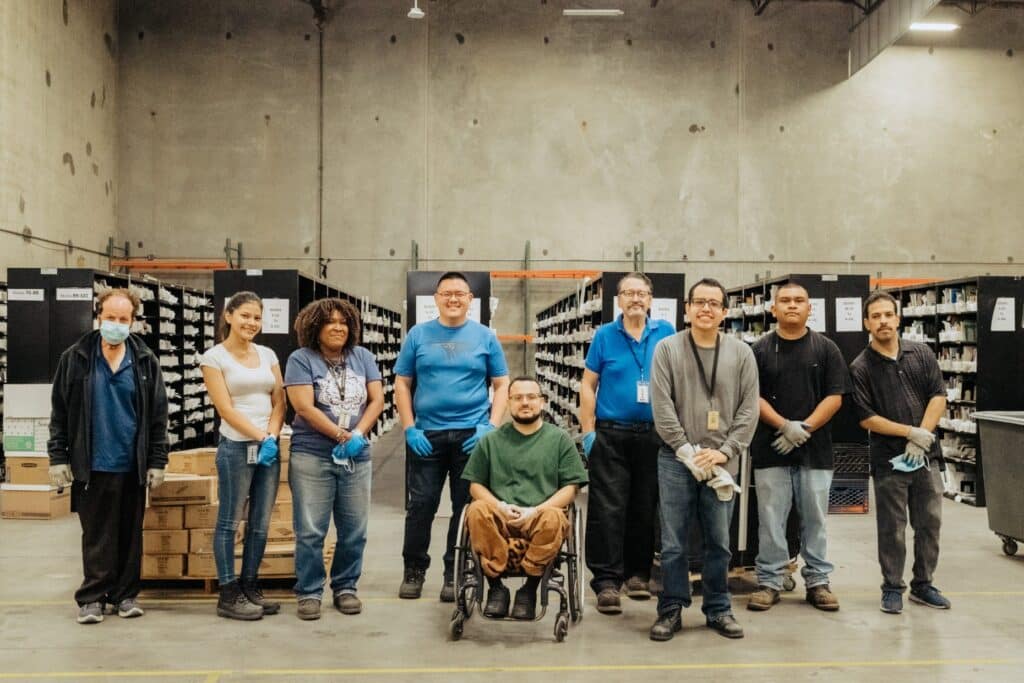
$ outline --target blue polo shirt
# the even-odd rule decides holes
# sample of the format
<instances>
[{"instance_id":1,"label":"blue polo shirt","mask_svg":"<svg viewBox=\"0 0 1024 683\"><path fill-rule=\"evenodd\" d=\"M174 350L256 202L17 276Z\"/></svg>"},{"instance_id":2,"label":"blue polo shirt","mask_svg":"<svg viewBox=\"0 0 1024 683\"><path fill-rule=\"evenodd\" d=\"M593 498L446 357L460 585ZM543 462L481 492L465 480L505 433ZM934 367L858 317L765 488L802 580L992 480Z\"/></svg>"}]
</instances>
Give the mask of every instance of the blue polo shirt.
<instances>
[{"instance_id":1,"label":"blue polo shirt","mask_svg":"<svg viewBox=\"0 0 1024 683\"><path fill-rule=\"evenodd\" d=\"M102 353L101 342L97 342L91 380L91 421L92 471L122 473L135 471L135 446L137 430L136 391L133 354L130 346L125 345L125 355L116 372L112 371Z\"/></svg>"},{"instance_id":2,"label":"blue polo shirt","mask_svg":"<svg viewBox=\"0 0 1024 683\"><path fill-rule=\"evenodd\" d=\"M641 381L650 384L650 371L655 348L659 341L676 333L673 327L668 321L648 319L640 340L636 340L625 331L623 324L623 318L621 314L613 322L602 325L596 331L585 360L585 367L600 376L596 400L596 419L624 422L654 422L650 403L638 403L637 398L637 384Z\"/></svg>"}]
</instances>

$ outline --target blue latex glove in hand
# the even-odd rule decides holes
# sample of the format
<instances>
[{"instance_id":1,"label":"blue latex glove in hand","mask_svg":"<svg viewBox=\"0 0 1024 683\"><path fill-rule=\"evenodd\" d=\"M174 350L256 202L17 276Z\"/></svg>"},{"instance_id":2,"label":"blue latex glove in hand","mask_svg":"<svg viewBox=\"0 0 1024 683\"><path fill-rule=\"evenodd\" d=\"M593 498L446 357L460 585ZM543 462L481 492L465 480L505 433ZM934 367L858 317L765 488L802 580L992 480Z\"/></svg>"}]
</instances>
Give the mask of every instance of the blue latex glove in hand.
<instances>
[{"instance_id":1,"label":"blue latex glove in hand","mask_svg":"<svg viewBox=\"0 0 1024 683\"><path fill-rule=\"evenodd\" d=\"M345 463L350 457L346 452L345 447L346 444L337 443L334 447L331 453L332 461L336 464L340 465Z\"/></svg>"},{"instance_id":2,"label":"blue latex glove in hand","mask_svg":"<svg viewBox=\"0 0 1024 683\"><path fill-rule=\"evenodd\" d=\"M923 455L919 463L914 459L909 458L906 454L901 454L890 459L890 462L894 470L907 473L913 472L925 466L925 460Z\"/></svg>"},{"instance_id":3,"label":"blue latex glove in hand","mask_svg":"<svg viewBox=\"0 0 1024 683\"><path fill-rule=\"evenodd\" d=\"M464 453L470 453L479 441L479 439L489 432L495 429L493 425L488 422L476 426L474 434L465 440L462 445L462 449Z\"/></svg>"},{"instance_id":4,"label":"blue latex glove in hand","mask_svg":"<svg viewBox=\"0 0 1024 683\"><path fill-rule=\"evenodd\" d=\"M359 430L353 430L351 437L343 446L343 453L345 458L352 458L360 456L368 444L368 441Z\"/></svg>"},{"instance_id":5,"label":"blue latex glove in hand","mask_svg":"<svg viewBox=\"0 0 1024 683\"><path fill-rule=\"evenodd\" d=\"M405 437L407 446L419 457L426 457L432 454L432 446L429 440L426 436L424 430L412 426L405 429Z\"/></svg>"},{"instance_id":6,"label":"blue latex glove in hand","mask_svg":"<svg viewBox=\"0 0 1024 683\"><path fill-rule=\"evenodd\" d=\"M596 432L594 431L583 433L581 441L584 454L588 459L596 439Z\"/></svg>"},{"instance_id":7,"label":"blue latex glove in hand","mask_svg":"<svg viewBox=\"0 0 1024 683\"><path fill-rule=\"evenodd\" d=\"M275 436L269 435L261 442L258 453L257 462L258 466L270 466L278 459L279 449Z\"/></svg>"}]
</instances>

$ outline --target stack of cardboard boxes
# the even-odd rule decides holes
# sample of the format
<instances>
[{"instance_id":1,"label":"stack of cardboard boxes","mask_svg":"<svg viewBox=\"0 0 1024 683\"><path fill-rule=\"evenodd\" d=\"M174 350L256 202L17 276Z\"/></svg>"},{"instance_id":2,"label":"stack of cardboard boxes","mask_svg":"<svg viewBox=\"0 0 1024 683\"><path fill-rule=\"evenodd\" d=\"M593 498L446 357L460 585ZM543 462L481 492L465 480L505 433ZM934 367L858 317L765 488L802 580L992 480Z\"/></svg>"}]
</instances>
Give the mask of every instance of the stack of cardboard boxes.
<instances>
[{"instance_id":1,"label":"stack of cardboard boxes","mask_svg":"<svg viewBox=\"0 0 1024 683\"><path fill-rule=\"evenodd\" d=\"M51 486L49 478L49 461L47 450L49 431L50 385L24 385L8 384L5 389L5 411L3 421L3 439L7 471L7 483L0 484L0 517L11 519L52 519L70 514L70 487L59 489Z\"/></svg>"},{"instance_id":2,"label":"stack of cardboard boxes","mask_svg":"<svg viewBox=\"0 0 1024 683\"><path fill-rule=\"evenodd\" d=\"M170 453L165 484L151 491L143 527L143 578L183 578L214 579L217 575L213 552L213 538L218 512L216 456L216 448L200 448ZM289 444L287 437L282 437L280 445L281 474L277 497L272 514L267 547L258 572L260 577L294 577L294 536L292 528L292 501L287 479ZM236 534L236 571L240 571L245 525L243 521Z\"/></svg>"}]
</instances>

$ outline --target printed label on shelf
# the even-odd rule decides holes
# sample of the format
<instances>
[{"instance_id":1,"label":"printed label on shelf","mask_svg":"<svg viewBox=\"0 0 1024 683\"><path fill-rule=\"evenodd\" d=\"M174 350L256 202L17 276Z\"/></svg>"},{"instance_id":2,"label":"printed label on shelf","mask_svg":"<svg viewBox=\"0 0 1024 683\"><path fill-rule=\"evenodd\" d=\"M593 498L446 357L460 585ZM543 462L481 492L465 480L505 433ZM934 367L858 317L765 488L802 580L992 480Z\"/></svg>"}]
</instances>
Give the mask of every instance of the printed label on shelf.
<instances>
[{"instance_id":1,"label":"printed label on shelf","mask_svg":"<svg viewBox=\"0 0 1024 683\"><path fill-rule=\"evenodd\" d=\"M1015 299L1012 297L997 297L993 312L991 326L991 331L996 332L1012 332L1015 328Z\"/></svg>"},{"instance_id":2,"label":"printed label on shelf","mask_svg":"<svg viewBox=\"0 0 1024 683\"><path fill-rule=\"evenodd\" d=\"M8 291L8 301L44 301L44 290L40 288L10 288Z\"/></svg>"},{"instance_id":3,"label":"printed label on shelf","mask_svg":"<svg viewBox=\"0 0 1024 683\"><path fill-rule=\"evenodd\" d=\"M263 299L263 321L262 332L265 334L288 334L289 330L289 309L290 301L287 299L271 298Z\"/></svg>"},{"instance_id":4,"label":"printed label on shelf","mask_svg":"<svg viewBox=\"0 0 1024 683\"><path fill-rule=\"evenodd\" d=\"M862 328L861 315L862 301L860 297L840 297L836 299L836 332L859 332Z\"/></svg>"},{"instance_id":5,"label":"printed label on shelf","mask_svg":"<svg viewBox=\"0 0 1024 683\"><path fill-rule=\"evenodd\" d=\"M260 269L246 269L246 276L262 276L264 270Z\"/></svg>"},{"instance_id":6,"label":"printed label on shelf","mask_svg":"<svg viewBox=\"0 0 1024 683\"><path fill-rule=\"evenodd\" d=\"M826 299L822 298L810 298L810 304L811 308L807 323L808 327L815 331L823 333L827 331L826 314Z\"/></svg>"},{"instance_id":7,"label":"printed label on shelf","mask_svg":"<svg viewBox=\"0 0 1024 683\"><path fill-rule=\"evenodd\" d=\"M40 275L56 275L59 269L56 268L40 268Z\"/></svg>"},{"instance_id":8,"label":"printed label on shelf","mask_svg":"<svg viewBox=\"0 0 1024 683\"><path fill-rule=\"evenodd\" d=\"M60 287L56 289L56 300L61 301L92 301L93 297L93 292L92 288L64 287Z\"/></svg>"}]
</instances>

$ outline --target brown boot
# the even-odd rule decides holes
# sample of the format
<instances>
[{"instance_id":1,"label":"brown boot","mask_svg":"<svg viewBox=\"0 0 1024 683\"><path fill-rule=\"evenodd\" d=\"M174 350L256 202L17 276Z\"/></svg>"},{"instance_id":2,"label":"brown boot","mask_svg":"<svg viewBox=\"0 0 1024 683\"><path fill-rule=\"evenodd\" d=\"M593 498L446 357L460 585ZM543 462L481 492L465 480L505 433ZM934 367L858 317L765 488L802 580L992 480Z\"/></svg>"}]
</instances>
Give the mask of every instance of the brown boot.
<instances>
[{"instance_id":1,"label":"brown boot","mask_svg":"<svg viewBox=\"0 0 1024 683\"><path fill-rule=\"evenodd\" d=\"M827 584L823 584L807 589L805 600L819 610L828 611L835 611L839 610L840 606L836 597L831 593L830 588Z\"/></svg>"},{"instance_id":2,"label":"brown boot","mask_svg":"<svg viewBox=\"0 0 1024 683\"><path fill-rule=\"evenodd\" d=\"M768 611L772 606L780 601L780 594L778 590L767 586L759 586L757 590L750 595L747 606L748 610L757 611Z\"/></svg>"}]
</instances>

